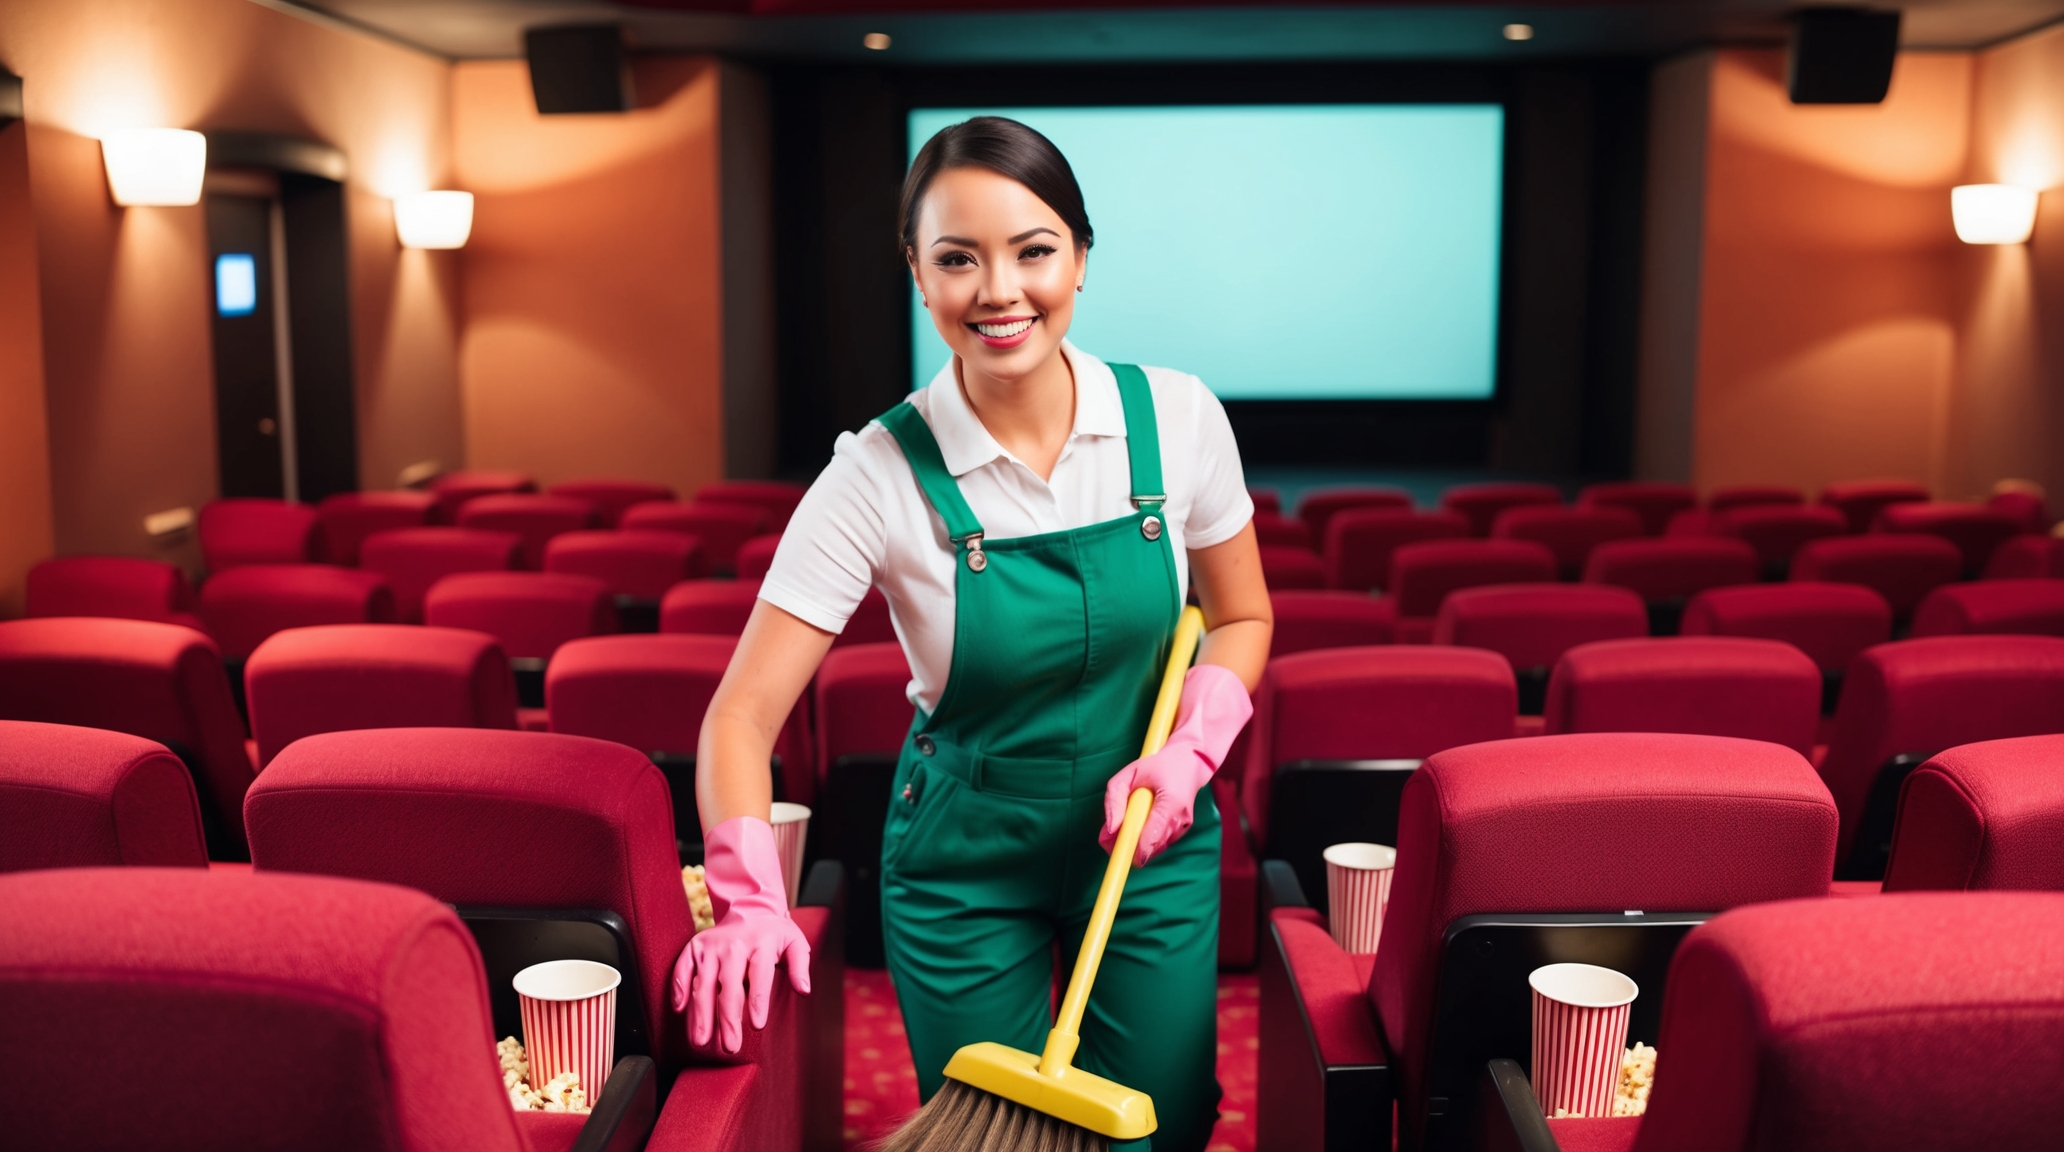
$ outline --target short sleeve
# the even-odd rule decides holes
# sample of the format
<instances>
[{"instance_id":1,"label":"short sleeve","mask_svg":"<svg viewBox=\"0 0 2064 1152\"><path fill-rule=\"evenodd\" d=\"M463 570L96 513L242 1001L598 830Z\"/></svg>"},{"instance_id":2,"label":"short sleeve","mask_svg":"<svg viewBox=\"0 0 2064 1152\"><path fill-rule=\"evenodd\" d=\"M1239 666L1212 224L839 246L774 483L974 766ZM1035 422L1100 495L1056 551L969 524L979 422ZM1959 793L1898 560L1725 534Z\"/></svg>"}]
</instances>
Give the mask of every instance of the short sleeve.
<instances>
[{"instance_id":1,"label":"short sleeve","mask_svg":"<svg viewBox=\"0 0 2064 1152\"><path fill-rule=\"evenodd\" d=\"M1234 538L1253 517L1253 503L1246 486L1238 446L1221 401L1193 376L1195 418L1193 440L1196 453L1195 493L1183 528L1186 549L1205 549Z\"/></svg>"},{"instance_id":2,"label":"short sleeve","mask_svg":"<svg viewBox=\"0 0 2064 1152\"><path fill-rule=\"evenodd\" d=\"M865 461L858 437L850 432L840 436L833 459L812 484L790 520L759 591L759 598L826 632L840 633L873 583L886 555L886 524L879 501L879 481Z\"/></svg>"}]
</instances>

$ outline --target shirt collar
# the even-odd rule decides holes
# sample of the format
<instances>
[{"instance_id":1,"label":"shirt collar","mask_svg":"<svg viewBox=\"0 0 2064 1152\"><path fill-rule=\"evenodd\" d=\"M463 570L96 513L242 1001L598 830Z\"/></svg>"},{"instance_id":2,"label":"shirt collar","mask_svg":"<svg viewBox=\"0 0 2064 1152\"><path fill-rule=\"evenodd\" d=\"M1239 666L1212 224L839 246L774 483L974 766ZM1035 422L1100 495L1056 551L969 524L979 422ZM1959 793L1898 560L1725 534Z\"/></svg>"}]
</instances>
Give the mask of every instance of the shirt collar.
<instances>
[{"instance_id":1,"label":"shirt collar","mask_svg":"<svg viewBox=\"0 0 2064 1152\"><path fill-rule=\"evenodd\" d=\"M950 359L928 386L930 394L928 422L948 471L956 478L1000 458L1013 459L981 423L958 384L954 361ZM1060 348L1072 367L1076 390L1075 417L1071 438L1086 436L1123 436L1126 428L1114 373L1105 363L1064 340Z\"/></svg>"}]
</instances>

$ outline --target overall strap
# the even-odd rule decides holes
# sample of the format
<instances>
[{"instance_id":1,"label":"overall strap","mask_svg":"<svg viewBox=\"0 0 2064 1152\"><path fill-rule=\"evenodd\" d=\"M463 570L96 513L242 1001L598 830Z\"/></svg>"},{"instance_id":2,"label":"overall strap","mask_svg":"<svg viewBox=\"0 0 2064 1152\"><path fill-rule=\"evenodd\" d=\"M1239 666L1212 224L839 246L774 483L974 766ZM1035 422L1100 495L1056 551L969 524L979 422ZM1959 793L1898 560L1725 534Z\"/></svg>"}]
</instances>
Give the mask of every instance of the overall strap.
<instances>
[{"instance_id":1,"label":"overall strap","mask_svg":"<svg viewBox=\"0 0 2064 1152\"><path fill-rule=\"evenodd\" d=\"M1132 364L1110 363L1110 367L1116 377L1125 421L1130 468L1131 500L1136 508L1158 508L1166 499L1162 477L1157 425L1150 384L1142 369Z\"/></svg>"},{"instance_id":2,"label":"overall strap","mask_svg":"<svg viewBox=\"0 0 2064 1152\"><path fill-rule=\"evenodd\" d=\"M898 442L928 500L945 522L949 536L957 544L973 539L977 550L983 529L959 489L956 481L944 463L941 451L928 425L914 405L904 401L877 419Z\"/></svg>"}]
</instances>

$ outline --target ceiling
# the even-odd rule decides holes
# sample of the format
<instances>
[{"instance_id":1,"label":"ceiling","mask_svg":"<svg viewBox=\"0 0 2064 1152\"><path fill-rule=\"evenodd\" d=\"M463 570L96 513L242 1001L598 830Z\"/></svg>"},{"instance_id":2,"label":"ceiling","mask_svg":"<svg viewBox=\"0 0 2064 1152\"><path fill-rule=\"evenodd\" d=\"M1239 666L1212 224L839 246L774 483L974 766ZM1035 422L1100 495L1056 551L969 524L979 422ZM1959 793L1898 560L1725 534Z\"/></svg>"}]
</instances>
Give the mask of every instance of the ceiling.
<instances>
[{"instance_id":1,"label":"ceiling","mask_svg":"<svg viewBox=\"0 0 2064 1152\"><path fill-rule=\"evenodd\" d=\"M343 22L450 59L517 58L525 27L566 23L619 23L634 51L716 51L737 57L887 64L989 64L1345 60L1453 60L1492 61L1607 56L1663 56L1707 43L1781 43L1794 3L1777 0L1631 0L1589 3L1313 3L1286 5L1089 0L885 0L415 0L256 0L273 7ZM1905 0L1902 45L1920 49L1967 49L1987 46L2064 18L2064 0ZM1516 22L1533 26L1533 39L1509 42L1500 30ZM886 51L868 50L861 38L876 31L892 37Z\"/></svg>"}]
</instances>

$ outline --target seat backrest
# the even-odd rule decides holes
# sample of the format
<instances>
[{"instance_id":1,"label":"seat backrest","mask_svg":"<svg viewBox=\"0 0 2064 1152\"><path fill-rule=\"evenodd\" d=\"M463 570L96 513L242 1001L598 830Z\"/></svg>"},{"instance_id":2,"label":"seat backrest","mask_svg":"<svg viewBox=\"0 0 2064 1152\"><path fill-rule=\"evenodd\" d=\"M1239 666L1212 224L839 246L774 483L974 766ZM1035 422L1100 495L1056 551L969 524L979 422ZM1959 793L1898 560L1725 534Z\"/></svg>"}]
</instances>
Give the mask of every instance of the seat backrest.
<instances>
[{"instance_id":1,"label":"seat backrest","mask_svg":"<svg viewBox=\"0 0 2064 1152\"><path fill-rule=\"evenodd\" d=\"M66 724L126 733L165 745L186 760L226 848L240 852L244 843L239 813L255 769L244 748L243 729L217 647L205 634L175 625L105 618L45 618L0 622L0 719Z\"/></svg>"},{"instance_id":2,"label":"seat backrest","mask_svg":"<svg viewBox=\"0 0 2064 1152\"><path fill-rule=\"evenodd\" d=\"M2055 1053L2064 1047L2064 895L2049 893L1910 893L1855 900L1790 901L1734 910L1692 931L1674 957L1665 994L1658 1052L1667 1053L1631 1146L1638 1152L1695 1149L1729 1152L1783 1148L1851 1152L1953 1148L2033 1148L2052 1144L2064 1118L2064 1095L2055 1090ZM1954 1059L1950 1053L1979 1053L1983 1059Z\"/></svg>"},{"instance_id":3,"label":"seat backrest","mask_svg":"<svg viewBox=\"0 0 2064 1152\"><path fill-rule=\"evenodd\" d=\"M1772 505L1738 507L1713 515L1712 530L1718 534L1733 536L1748 542L1756 551L1760 561L1767 565L1786 564L1801 545L1810 540L1842 534L1848 530L1846 521L1838 510L1823 506Z\"/></svg>"},{"instance_id":4,"label":"seat backrest","mask_svg":"<svg viewBox=\"0 0 2064 1152\"><path fill-rule=\"evenodd\" d=\"M318 529L317 558L327 563L353 566L358 565L364 539L375 532L428 525L436 511L436 497L433 493L402 490L388 491L337 493L325 498L315 507Z\"/></svg>"},{"instance_id":5,"label":"seat backrest","mask_svg":"<svg viewBox=\"0 0 2064 1152\"><path fill-rule=\"evenodd\" d=\"M682 582L669 589L661 601L660 632L665 633L690 633L736 637L742 634L758 597L759 582L705 579Z\"/></svg>"},{"instance_id":6,"label":"seat backrest","mask_svg":"<svg viewBox=\"0 0 2064 1152\"><path fill-rule=\"evenodd\" d=\"M1762 504L1799 505L1805 502L1804 492L1796 488L1774 485L1736 485L1717 488L1710 493L1706 502L1707 510L1715 513L1738 507Z\"/></svg>"},{"instance_id":7,"label":"seat backrest","mask_svg":"<svg viewBox=\"0 0 2064 1152\"><path fill-rule=\"evenodd\" d=\"M518 1152L525 1147L499 1076L481 960L470 935L452 911L419 891L331 878L208 873L197 869L79 869L0 876L0 1009L13 1083L36 1102L9 1120L10 1149L149 1148L180 1152L243 1148L291 1148L316 1152Z\"/></svg>"},{"instance_id":8,"label":"seat backrest","mask_svg":"<svg viewBox=\"0 0 2064 1152\"><path fill-rule=\"evenodd\" d=\"M1582 575L1582 582L1626 587L1647 602L1680 601L1708 588L1755 582L1758 577L1758 561L1753 549L1741 540L1712 536L1681 536L1611 540L1600 544L1590 553Z\"/></svg>"},{"instance_id":9,"label":"seat backrest","mask_svg":"<svg viewBox=\"0 0 2064 1152\"><path fill-rule=\"evenodd\" d=\"M1301 760L1419 760L1450 747L1511 737L1518 703L1511 666L1492 653L1464 647L1387 646L1337 647L1272 658L1255 695L1255 712L1249 730L1247 759L1241 770L1241 802L1258 837L1266 837L1271 782L1278 767Z\"/></svg>"},{"instance_id":10,"label":"seat backrest","mask_svg":"<svg viewBox=\"0 0 2064 1152\"><path fill-rule=\"evenodd\" d=\"M843 630L833 639L833 649L861 644L894 642L898 639L888 601L879 588L872 588L863 596Z\"/></svg>"},{"instance_id":11,"label":"seat backrest","mask_svg":"<svg viewBox=\"0 0 2064 1152\"><path fill-rule=\"evenodd\" d=\"M508 660L493 635L451 628L380 624L326 626L286 630L273 636L254 652L245 668L248 707L261 768L295 740L318 733L369 728L422 727L476 727L514 729L517 725L515 688Z\"/></svg>"},{"instance_id":12,"label":"seat backrest","mask_svg":"<svg viewBox=\"0 0 2064 1152\"><path fill-rule=\"evenodd\" d=\"M747 540L768 530L768 511L761 505L746 503L650 502L631 507L622 517L621 528L679 532L695 536L700 543L705 562L711 571L728 574L736 571L738 549Z\"/></svg>"},{"instance_id":13,"label":"seat backrest","mask_svg":"<svg viewBox=\"0 0 2064 1152\"><path fill-rule=\"evenodd\" d=\"M425 599L425 621L428 625L473 630L495 636L510 659L549 660L561 644L573 639L615 632L616 616L613 597L604 583L590 577L557 573L483 572L450 575L433 586Z\"/></svg>"},{"instance_id":14,"label":"seat backrest","mask_svg":"<svg viewBox=\"0 0 2064 1152\"><path fill-rule=\"evenodd\" d=\"M1912 633L1916 637L1989 633L2014 633L2064 636L2064 579L2046 578L1985 580L1966 584L1943 585L1930 593L1915 612Z\"/></svg>"},{"instance_id":15,"label":"seat backrest","mask_svg":"<svg viewBox=\"0 0 2064 1152\"><path fill-rule=\"evenodd\" d=\"M1402 545L1393 552L1390 595L1400 617L1434 617L1450 591L1483 585L1548 582L1556 579L1556 563L1553 553L1537 542L1517 540L1434 540Z\"/></svg>"},{"instance_id":16,"label":"seat backrest","mask_svg":"<svg viewBox=\"0 0 2064 1152\"><path fill-rule=\"evenodd\" d=\"M1333 590L1280 590L1269 593L1275 620L1269 655L1276 657L1317 649L1385 644L1392 639L1392 614L1384 603L1364 593Z\"/></svg>"},{"instance_id":17,"label":"seat backrest","mask_svg":"<svg viewBox=\"0 0 2064 1152\"><path fill-rule=\"evenodd\" d=\"M1259 547L1259 557L1265 581L1270 590L1289 589L1317 589L1326 587L1325 568L1318 555L1305 548L1280 545L1264 545Z\"/></svg>"},{"instance_id":18,"label":"seat backrest","mask_svg":"<svg viewBox=\"0 0 2064 1152\"><path fill-rule=\"evenodd\" d=\"M1611 640L1575 645L1562 656L1550 677L1544 714L1547 734L1594 732L1666 732L1737 737L1778 743L1810 756L1819 724L1822 683L1820 671L1805 654L1793 646L1774 640L1702 636Z\"/></svg>"},{"instance_id":19,"label":"seat backrest","mask_svg":"<svg viewBox=\"0 0 2064 1152\"><path fill-rule=\"evenodd\" d=\"M702 575L699 542L693 537L677 532L635 530L583 530L556 535L546 546L543 567L546 572L586 576L602 581L613 595L647 601L658 601L673 584Z\"/></svg>"},{"instance_id":20,"label":"seat backrest","mask_svg":"<svg viewBox=\"0 0 2064 1152\"><path fill-rule=\"evenodd\" d=\"M1280 513L1282 507L1280 494L1275 488L1249 486L1247 490L1256 512L1269 512Z\"/></svg>"},{"instance_id":21,"label":"seat backrest","mask_svg":"<svg viewBox=\"0 0 2064 1152\"><path fill-rule=\"evenodd\" d=\"M851 755L896 756L910 733L915 706L907 698L912 673L899 643L853 644L828 653L818 670L813 687L818 765L827 770L841 757Z\"/></svg>"},{"instance_id":22,"label":"seat backrest","mask_svg":"<svg viewBox=\"0 0 2064 1152\"><path fill-rule=\"evenodd\" d=\"M1819 504L1837 509L1843 514L1848 531L1858 533L1868 531L1882 509L1894 503L1927 501L1931 496L1925 485L1897 479L1867 479L1829 483L1821 492Z\"/></svg>"},{"instance_id":23,"label":"seat backrest","mask_svg":"<svg viewBox=\"0 0 2064 1152\"><path fill-rule=\"evenodd\" d=\"M376 571L343 568L324 564L247 565L214 575L202 587L199 600L202 617L226 659L246 659L266 638L283 629L329 624L393 622L397 618L393 596L384 576Z\"/></svg>"},{"instance_id":24,"label":"seat backrest","mask_svg":"<svg viewBox=\"0 0 2064 1152\"><path fill-rule=\"evenodd\" d=\"M1586 734L1496 741L1437 752L1405 785L1392 894L1368 991L1398 1074L1400 1113L1407 1135L1422 1130L1426 1114L1424 1077L1444 936L1456 919L1477 914L1571 912L1712 912L1754 902L1826 895L1833 858L1837 813L1810 765L1796 752L1766 742L1676 734Z\"/></svg>"},{"instance_id":25,"label":"seat backrest","mask_svg":"<svg viewBox=\"0 0 2064 1152\"><path fill-rule=\"evenodd\" d=\"M1283 515L1279 512L1257 507L1251 521L1255 531L1258 544L1288 545L1310 549L1315 548L1318 543L1312 535L1309 527L1303 520Z\"/></svg>"},{"instance_id":26,"label":"seat backrest","mask_svg":"<svg viewBox=\"0 0 2064 1152\"><path fill-rule=\"evenodd\" d=\"M54 558L37 563L26 576L25 615L32 617L65 616L101 616L157 621L201 628L191 588L184 572L168 562L125 557L79 556Z\"/></svg>"},{"instance_id":27,"label":"seat backrest","mask_svg":"<svg viewBox=\"0 0 2064 1152\"><path fill-rule=\"evenodd\" d=\"M455 523L459 510L473 499L486 495L535 492L536 482L526 474L510 471L474 470L443 474L432 480L427 487L437 497L437 520L442 523Z\"/></svg>"},{"instance_id":28,"label":"seat backrest","mask_svg":"<svg viewBox=\"0 0 2064 1152\"><path fill-rule=\"evenodd\" d=\"M1785 641L1804 651L1824 673L1841 673L1863 649L1890 640L1893 614L1883 596L1868 587L1851 584L1795 582L1715 588L1696 594L1686 605L1681 624L1681 634L1750 637Z\"/></svg>"},{"instance_id":29,"label":"seat backrest","mask_svg":"<svg viewBox=\"0 0 2064 1152\"><path fill-rule=\"evenodd\" d=\"M1691 485L1671 482L1627 481L1591 484L1581 490L1577 501L1578 505L1620 507L1634 512L1641 518L1644 534L1652 536L1661 535L1671 516L1678 512L1699 506L1697 496Z\"/></svg>"},{"instance_id":30,"label":"seat backrest","mask_svg":"<svg viewBox=\"0 0 2064 1152\"><path fill-rule=\"evenodd\" d=\"M1451 486L1445 490L1440 502L1440 508L1463 515L1470 523L1472 535L1487 536L1498 514L1508 508L1529 505L1559 505L1564 501L1561 491L1553 485L1534 483L1486 482Z\"/></svg>"},{"instance_id":31,"label":"seat backrest","mask_svg":"<svg viewBox=\"0 0 2064 1152\"><path fill-rule=\"evenodd\" d=\"M1531 540L1544 544L1555 555L1560 573L1572 580L1581 572L1592 549L1607 541L1643 536L1642 520L1632 510L1608 506L1571 507L1558 505L1533 505L1507 508L1495 517L1490 534L1493 538Z\"/></svg>"},{"instance_id":32,"label":"seat backrest","mask_svg":"<svg viewBox=\"0 0 2064 1152\"><path fill-rule=\"evenodd\" d=\"M1389 587L1392 557L1397 547L1418 541L1463 538L1471 535L1469 521L1458 513L1443 511L1425 513L1399 508L1349 508L1330 516L1322 554L1329 588L1362 592Z\"/></svg>"},{"instance_id":33,"label":"seat backrest","mask_svg":"<svg viewBox=\"0 0 2064 1152\"><path fill-rule=\"evenodd\" d=\"M1506 657L1516 670L1551 669L1569 648L1592 641L1647 636L1647 610L1641 598L1624 588L1607 585L1534 583L1458 589L1446 597L1434 624L1433 643L1490 649Z\"/></svg>"},{"instance_id":34,"label":"seat backrest","mask_svg":"<svg viewBox=\"0 0 2064 1152\"><path fill-rule=\"evenodd\" d=\"M1794 554L1789 572L1791 580L1859 584L1873 589L1886 599L1896 616L1905 617L1913 611L1932 589L1958 579L1963 567L1962 554L1949 542L1933 535L1876 533L1856 536L1838 536L1808 541Z\"/></svg>"},{"instance_id":35,"label":"seat backrest","mask_svg":"<svg viewBox=\"0 0 2064 1152\"><path fill-rule=\"evenodd\" d=\"M676 495L673 489L664 485L642 481L617 479L594 479L558 483L547 488L547 494L585 501L596 509L604 527L614 528L619 525L622 515L627 509L640 503L675 500Z\"/></svg>"},{"instance_id":36,"label":"seat backrest","mask_svg":"<svg viewBox=\"0 0 2064 1152\"><path fill-rule=\"evenodd\" d=\"M726 481L704 485L695 491L694 500L704 503L742 505L760 508L766 512L766 531L779 532L785 529L789 519L807 491L805 486L775 481Z\"/></svg>"},{"instance_id":37,"label":"seat backrest","mask_svg":"<svg viewBox=\"0 0 2064 1152\"><path fill-rule=\"evenodd\" d=\"M1874 531L1893 533L1922 533L1942 538L1956 547L1962 558L1962 571L1974 576L1983 571L1992 553L2002 544L2023 531L2023 522L2012 514L1976 504L1940 501L1895 503L1881 509L1873 522Z\"/></svg>"},{"instance_id":38,"label":"seat backrest","mask_svg":"<svg viewBox=\"0 0 2064 1152\"><path fill-rule=\"evenodd\" d=\"M161 744L121 733L66 725L0 720L0 872L119 865L206 868L207 857L198 799L188 769Z\"/></svg>"},{"instance_id":39,"label":"seat backrest","mask_svg":"<svg viewBox=\"0 0 2064 1152\"><path fill-rule=\"evenodd\" d=\"M450 527L428 527L382 531L366 538L361 547L360 567L387 577L396 603L396 619L403 623L422 623L424 599L431 587L446 576L464 572L514 570L520 563L522 538L514 533Z\"/></svg>"},{"instance_id":40,"label":"seat backrest","mask_svg":"<svg viewBox=\"0 0 2064 1152\"><path fill-rule=\"evenodd\" d=\"M1330 519L1339 513L1352 509L1384 509L1410 511L1413 507L1412 495L1403 489L1389 486L1347 486L1307 490L1298 500L1296 514L1310 529L1312 542L1326 541Z\"/></svg>"},{"instance_id":41,"label":"seat backrest","mask_svg":"<svg viewBox=\"0 0 2064 1152\"><path fill-rule=\"evenodd\" d=\"M782 538L780 534L768 533L749 538L739 548L736 561L736 574L738 579L756 581L762 579L770 568Z\"/></svg>"},{"instance_id":42,"label":"seat backrest","mask_svg":"<svg viewBox=\"0 0 2064 1152\"><path fill-rule=\"evenodd\" d=\"M1879 772L1895 755L1931 756L1959 744L2064 731L2064 639L2038 636L1935 636L1878 645L1863 652L1849 667L1821 772L1842 813L1842 860L1858 849L1857 833Z\"/></svg>"},{"instance_id":43,"label":"seat backrest","mask_svg":"<svg viewBox=\"0 0 2064 1152\"><path fill-rule=\"evenodd\" d=\"M2013 517L2020 526L2019 530L2024 533L2045 534L2052 528L2052 520L2043 495L2029 490L1994 491L1987 502L1986 507Z\"/></svg>"},{"instance_id":44,"label":"seat backrest","mask_svg":"<svg viewBox=\"0 0 2064 1152\"><path fill-rule=\"evenodd\" d=\"M546 544L553 537L562 533L599 527L601 517L594 506L585 501L569 497L526 493L484 495L469 501L458 511L457 522L460 527L514 532L522 539L522 564L533 571L541 568Z\"/></svg>"},{"instance_id":45,"label":"seat backrest","mask_svg":"<svg viewBox=\"0 0 2064 1152\"><path fill-rule=\"evenodd\" d=\"M257 498L231 498L208 501L199 512L197 531L205 565L211 574L247 564L298 564L315 560L316 510L310 506L281 500Z\"/></svg>"},{"instance_id":46,"label":"seat backrest","mask_svg":"<svg viewBox=\"0 0 2064 1152\"><path fill-rule=\"evenodd\" d=\"M2044 735L1967 744L1938 753L1910 775L1903 783L1884 890L2064 890L2064 735Z\"/></svg>"},{"instance_id":47,"label":"seat backrest","mask_svg":"<svg viewBox=\"0 0 2064 1152\"><path fill-rule=\"evenodd\" d=\"M2064 577L2064 537L2053 537L2041 534L2016 535L1996 548L1983 573L1985 579Z\"/></svg>"},{"instance_id":48,"label":"seat backrest","mask_svg":"<svg viewBox=\"0 0 2064 1152\"><path fill-rule=\"evenodd\" d=\"M668 984L675 959L693 931L674 838L672 808L665 778L647 758L618 743L553 733L427 728L334 732L302 739L269 764L245 805L254 866L261 871L317 873L407 885L449 904L508 908L608 910L624 920L636 962L646 1034L663 1066L686 1057L686 1026L669 1008Z\"/></svg>"}]
</instances>

